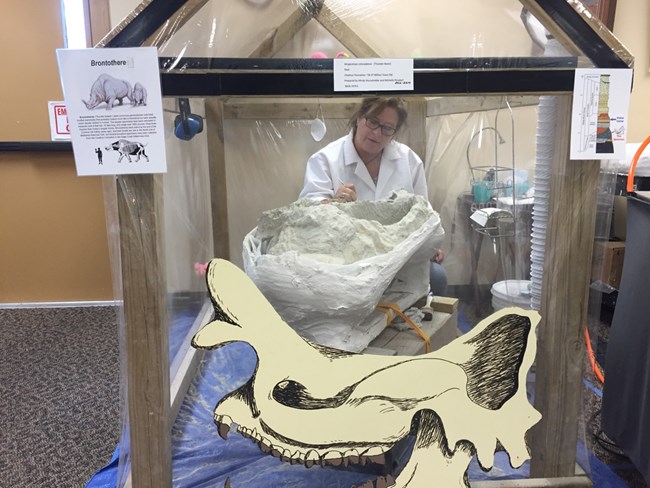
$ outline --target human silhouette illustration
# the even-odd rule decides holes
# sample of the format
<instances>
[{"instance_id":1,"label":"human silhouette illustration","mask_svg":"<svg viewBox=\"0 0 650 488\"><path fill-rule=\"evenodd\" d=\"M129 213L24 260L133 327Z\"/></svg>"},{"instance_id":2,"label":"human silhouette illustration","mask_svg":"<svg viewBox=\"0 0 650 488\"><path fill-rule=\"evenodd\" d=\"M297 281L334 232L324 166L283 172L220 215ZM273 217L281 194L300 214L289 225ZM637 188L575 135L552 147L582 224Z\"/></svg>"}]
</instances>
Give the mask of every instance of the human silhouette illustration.
<instances>
[{"instance_id":1,"label":"human silhouette illustration","mask_svg":"<svg viewBox=\"0 0 650 488\"><path fill-rule=\"evenodd\" d=\"M100 147L97 147L95 150L96 155L97 153L98 164L102 165L103 164L102 159L103 154Z\"/></svg>"}]
</instances>

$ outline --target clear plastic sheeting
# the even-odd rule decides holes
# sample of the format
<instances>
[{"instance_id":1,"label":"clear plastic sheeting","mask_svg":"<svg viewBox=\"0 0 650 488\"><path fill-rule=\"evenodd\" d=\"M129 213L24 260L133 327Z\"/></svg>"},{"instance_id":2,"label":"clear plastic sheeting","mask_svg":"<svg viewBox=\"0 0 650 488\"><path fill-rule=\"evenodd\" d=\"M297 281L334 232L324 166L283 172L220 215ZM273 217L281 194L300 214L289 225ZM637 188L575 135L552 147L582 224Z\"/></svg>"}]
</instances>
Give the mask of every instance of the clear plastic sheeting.
<instances>
[{"instance_id":1,"label":"clear plastic sheeting","mask_svg":"<svg viewBox=\"0 0 650 488\"><path fill-rule=\"evenodd\" d=\"M146 17L153 27L139 43L158 46L164 94L167 175L139 178L105 178L107 220L116 298L128 301L127 285L137 281L139 302L125 304L120 312L122 439L116 469L116 486L128 484L134 463L130 435L134 425L142 432L160 411L145 411L148 405L132 405L133 381L143 379L128 361L153 348L166 371L159 371L156 364L144 364L156 373L163 406L163 440L171 440L172 485L183 486L223 486L227 479L237 480L232 486L349 486L375 478L385 472L380 467L317 466L309 470L261 452L257 444L232 431L226 442L212 419L215 404L230 393L240 394L255 367L255 352L243 344L230 344L201 358L191 345L192 334L215 313L207 295L204 264L213 257L223 257L244 269L244 242L265 212L295 204L303 187L308 157L351 131L350 121L365 93L333 93L330 64L313 61L339 58L414 58L417 75L435 75L432 92L402 93L409 117L395 137L422 159L430 203L446 233L437 246L444 256L448 298L459 299L451 314L458 320L459 333L468 331L494 310L509 305L530 305L542 313L538 362L527 378L528 399L546 416L531 438L531 463L513 471L499 452L493 469L484 473L473 459L470 481L545 477L576 452L577 469L591 477L602 475L603 465L591 452L593 392L602 390L591 368L581 377L585 345L592 345L598 357L602 299L592 295L589 319L584 316L584 292L590 283L601 292L607 288L592 277L602 276L602 261L585 274L593 241L609 240L614 171L604 166L596 183L593 162L568 161L570 89L563 84L576 67L594 67L600 52L608 54L607 62L632 64L631 56L579 1L558 2L578 15L567 26L555 19L535 1L189 0L177 11L152 21L149 15L161 2L144 2L111 33L127 32L130 23ZM180 101L175 96L185 90L192 113L204 120L204 130L190 140L174 136ZM315 75L321 82L300 78L313 91L282 91L273 78L279 72ZM125 257L136 248L144 262L146 278L129 275ZM148 312L150 301L164 311L151 323L151 318L124 313L130 305ZM514 94L501 87L510 81L503 72L518 78L521 87ZM206 82L208 75L237 74L237 81ZM143 469L170 467L164 453ZM139 327L147 336L135 345L128 335ZM560 85L542 83L529 91L525 84L541 80L564 80ZM534 236L535 228L554 228L552 234ZM535 210L535 204L544 195L549 207ZM409 450L395 454L396 467ZM164 437L173 425L173 440ZM125 237L125 228L139 230ZM591 343L583 335L587 324ZM541 168L540 155L549 161Z\"/></svg>"},{"instance_id":2,"label":"clear plastic sheeting","mask_svg":"<svg viewBox=\"0 0 650 488\"><path fill-rule=\"evenodd\" d=\"M212 1L191 2L191 7L181 9L161 26L149 41L159 46L161 57L177 58L172 69L183 69L183 58L246 58L250 57L301 58L372 57L403 58L486 58L483 67L512 65L513 59L542 56L545 42L554 35L547 28L549 21L542 15L542 24L527 7L530 2L521 3L515 0L500 0L488 3L475 0L448 3L438 0L424 4L421 0L391 0L360 2L353 0L323 1L313 0L272 0L263 2L241 1L222 2ZM589 11L576 8L615 50L619 41L606 33ZM580 66L591 66L592 62L567 40L570 56L578 56ZM116 27L120 31L144 9L139 8ZM247 18L246 27L241 27L240 21ZM390 42L386 42L386 31L390 32Z\"/></svg>"},{"instance_id":3,"label":"clear plastic sheeting","mask_svg":"<svg viewBox=\"0 0 650 488\"><path fill-rule=\"evenodd\" d=\"M166 327L163 333L167 335L170 383L172 387L172 400L179 408L182 397L174 398L190 358L198 353L190 345L191 338L198 328L208 320L211 309L205 287L205 280L197 266L213 257L211 204L210 206L210 176L208 166L205 134L200 134L191 141L181 141L172 135L178 108L175 100L166 100L164 110L168 172L158 182L154 192L165 195L163 204L162 231L159 244L165 251L161 270L153 270L150 286L154 286L158 283L166 283ZM128 339L123 302L123 279L120 237L120 224L116 197L119 190L130 200L129 213L121 218L139 220L139 197L131 185L120 178L104 177L105 202L115 296L122 304L119 313L121 350L126 352ZM128 404L127 357L122 353L121 375L122 437L119 448L119 469L116 474L117 486L123 486L129 478L130 454ZM193 110L203 115L203 104L194 102ZM154 233L154 228L144 230Z\"/></svg>"},{"instance_id":4,"label":"clear plastic sheeting","mask_svg":"<svg viewBox=\"0 0 650 488\"><path fill-rule=\"evenodd\" d=\"M471 325L494 310L515 304L528 309L530 269L532 196L535 191L535 143L538 119L538 97L489 97L405 98L411 110L406 128L398 137L422 152L431 205L438 213L447 233L439 247L445 251L450 295L462 298L462 319ZM347 121L360 99L262 100L229 99L222 102L223 119L216 121L224 132L225 180L215 180L211 174L205 133L188 142L168 137L169 173L163 177L161 189L164 193L164 239L172 377L189 373L178 370L179 360L188 354L190 338L197 325L206 320L205 283L194 265L209 260L213 233L210 207L215 194L226 192L229 252L232 261L243 267L242 254L246 234L256 227L263 212L296 202L310 153L347 132ZM185 405L175 423L174 460L175 469L190 469L193 455L201 459L212 442L219 443L209 414L218 397L200 399L194 395L210 395L215 380L225 391L238 388L233 374L247 376L243 371L226 372L220 362L212 358L200 365L200 372L188 394L177 400ZM496 222L498 234L489 234L490 224L482 227L472 219L476 211L495 209L508 215L507 222ZM165 100L167 126L173 126L177 108L175 99ZM314 119L324 126L324 137L318 142L312 133ZM192 99L192 111L205 115L202 99ZM219 450L218 465L227 470L226 451ZM426 117L419 117L414 109L418 103L426 105ZM529 375L530 398L534 397L535 373ZM583 470L589 472L589 454L584 452ZM186 475L180 471L174 475L180 487ZM129 451L127 437L121 447L125 457ZM118 230L113 224L111 234L116 239ZM499 475L521 477L522 472ZM426 135L424 140L414 136L418 133Z\"/></svg>"},{"instance_id":5,"label":"clear plastic sheeting","mask_svg":"<svg viewBox=\"0 0 650 488\"><path fill-rule=\"evenodd\" d=\"M406 128L398 138L422 149L431 205L440 212L442 226L449 231L440 245L446 255L444 263L452 293L469 290L470 311L476 304L478 314L465 317L474 323L497 307L481 308L493 287L506 283L502 291L512 306L515 288L509 285L528 279L530 260L530 196L534 194L535 146L538 97L469 97L431 98L421 101L427 107L416 112L416 99L406 99L411 108ZM296 202L302 184L306 161L312 151L346 133L348 118L360 99L263 100L228 99L223 102L223 119L216 123L224 132L225 180L210 180L204 134L189 142L169 138L170 173L163 178L165 197L165 242L169 307L170 345L178 336L182 351L188 351L190 334L187 326L202 321L200 298L204 295L204 281L194 273L193 263L206 260L212 234L209 191L214 196L221 191L227 194L229 249L230 258L240 265L245 237L255 227L263 212ZM473 225L472 213L491 208L508 211L513 219L494 236ZM185 464L193 454L200 457L205 446L183 436L183 444L174 445L183 453ZM202 366L218 368L203 371L196 382L219 378L232 388L237 388L211 360ZM200 429L185 413L178 421L177 430ZM324 125L325 136L317 142L312 133L314 119ZM166 100L168 126L174 122L175 100ZM201 416L208 416L213 404L201 399ZM203 115L203 102L192 98L192 110ZM486 183L487 198L474 190L477 182ZM192 389L183 402L194 402ZM187 293L198 301L182 302ZM419 147L417 133L426 135ZM215 427L201 423L209 433ZM173 304L188 305L181 311ZM196 384L197 390L210 387ZM197 406L187 407L198 414ZM516 293L525 293L519 285ZM209 435L216 443L224 442ZM582 469L589 470L588 461ZM530 386L535 386L532 374ZM416 113L432 115L420 117Z\"/></svg>"},{"instance_id":6,"label":"clear plastic sheeting","mask_svg":"<svg viewBox=\"0 0 650 488\"><path fill-rule=\"evenodd\" d=\"M427 7L423 10L419 1L349 1L317 2L313 1L275 0L258 7L244 1L220 2L213 0L205 4L198 13L176 31L161 47L161 55L173 57L265 57L269 56L295 58L324 57L333 58L340 54L352 57L512 57L533 55L536 48L530 39L520 18L522 7L516 0L499 0L496 4L470 0L452 3L439 1L427 2ZM251 22L244 28L234 30L230 28L236 18L247 18ZM340 37L348 30L355 33L358 40L353 46ZM390 25L390 42L386 42L386 29ZM487 15L493 20L489 23L483 22ZM288 30L294 33L290 38L287 34ZM169 30L178 25L168 25Z\"/></svg>"},{"instance_id":7,"label":"clear plastic sheeting","mask_svg":"<svg viewBox=\"0 0 650 488\"><path fill-rule=\"evenodd\" d=\"M538 97L448 97L428 100L431 116L427 117L427 157L425 165L432 207L440 212L443 224L447 231L442 247L446 254L445 265L448 270L450 284L470 287L477 309L481 299L479 288L503 280L524 280L530 278L530 267L532 198L534 194L535 148L532 138L537 118Z\"/></svg>"}]
</instances>

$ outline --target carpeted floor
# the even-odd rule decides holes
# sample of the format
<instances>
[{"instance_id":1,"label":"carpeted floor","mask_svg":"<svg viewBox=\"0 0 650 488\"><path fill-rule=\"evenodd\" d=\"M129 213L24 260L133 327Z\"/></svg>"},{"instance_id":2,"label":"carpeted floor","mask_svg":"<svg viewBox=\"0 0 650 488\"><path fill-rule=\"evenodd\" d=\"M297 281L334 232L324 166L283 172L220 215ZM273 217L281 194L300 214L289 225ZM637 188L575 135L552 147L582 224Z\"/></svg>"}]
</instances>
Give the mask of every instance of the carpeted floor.
<instances>
[{"instance_id":1,"label":"carpeted floor","mask_svg":"<svg viewBox=\"0 0 650 488\"><path fill-rule=\"evenodd\" d=\"M0 487L62 487L71 488L84 486L94 473L109 461L119 438L119 355L117 317L114 307L83 307L73 308L0 309Z\"/></svg>"}]
</instances>

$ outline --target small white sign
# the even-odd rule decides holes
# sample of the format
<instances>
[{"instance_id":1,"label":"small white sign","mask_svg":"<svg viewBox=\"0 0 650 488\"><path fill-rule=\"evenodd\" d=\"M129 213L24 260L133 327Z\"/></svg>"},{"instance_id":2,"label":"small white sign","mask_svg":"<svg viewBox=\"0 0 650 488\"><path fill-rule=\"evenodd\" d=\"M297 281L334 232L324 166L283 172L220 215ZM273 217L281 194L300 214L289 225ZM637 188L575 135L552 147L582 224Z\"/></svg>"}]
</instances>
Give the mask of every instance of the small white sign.
<instances>
[{"instance_id":1,"label":"small white sign","mask_svg":"<svg viewBox=\"0 0 650 488\"><path fill-rule=\"evenodd\" d=\"M55 141L66 140L71 140L67 114L67 110L64 102L50 101L48 104L48 108L51 132L51 140Z\"/></svg>"},{"instance_id":2,"label":"small white sign","mask_svg":"<svg viewBox=\"0 0 650 488\"><path fill-rule=\"evenodd\" d=\"M78 176L97 175L159 173L166 172L166 159L161 90L157 48L153 47L134 48L86 49L57 49L57 55Z\"/></svg>"},{"instance_id":3,"label":"small white sign","mask_svg":"<svg viewBox=\"0 0 650 488\"><path fill-rule=\"evenodd\" d=\"M372 58L368 59L352 58L334 59L334 91L394 91L413 90L413 59L392 59Z\"/></svg>"},{"instance_id":4,"label":"small white sign","mask_svg":"<svg viewBox=\"0 0 650 488\"><path fill-rule=\"evenodd\" d=\"M572 115L571 144L570 158L575 160L594 159L625 159L629 103L632 79L632 69L576 69L575 76Z\"/></svg>"}]
</instances>

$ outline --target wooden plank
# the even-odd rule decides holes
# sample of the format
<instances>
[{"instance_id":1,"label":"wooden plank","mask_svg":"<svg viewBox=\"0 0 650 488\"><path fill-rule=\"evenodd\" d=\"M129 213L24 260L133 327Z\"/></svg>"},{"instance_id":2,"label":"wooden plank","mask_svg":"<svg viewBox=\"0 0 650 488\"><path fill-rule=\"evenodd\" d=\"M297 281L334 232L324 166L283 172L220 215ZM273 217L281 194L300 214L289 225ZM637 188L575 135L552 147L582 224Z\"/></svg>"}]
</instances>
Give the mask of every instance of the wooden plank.
<instances>
[{"instance_id":1,"label":"wooden plank","mask_svg":"<svg viewBox=\"0 0 650 488\"><path fill-rule=\"evenodd\" d=\"M300 7L299 7L281 24L270 32L261 44L248 55L248 57L257 58L272 57L283 47L313 18L312 14Z\"/></svg>"},{"instance_id":2,"label":"wooden plank","mask_svg":"<svg viewBox=\"0 0 650 488\"><path fill-rule=\"evenodd\" d=\"M574 474L579 411L581 402L584 348L583 332L587 317L588 297L595 223L597 189L600 166L599 161L569 161L569 152L572 96L557 96L555 132L555 154L552 162L544 271L542 291L541 320L538 331L537 371L535 394L535 407L542 413L542 420L533 428L531 466L531 476L540 478L569 476Z\"/></svg>"},{"instance_id":3,"label":"wooden plank","mask_svg":"<svg viewBox=\"0 0 650 488\"><path fill-rule=\"evenodd\" d=\"M392 356L396 355L396 351L391 349L382 348L378 347L368 346L365 350L364 348L363 354L380 355L388 356Z\"/></svg>"},{"instance_id":4,"label":"wooden plank","mask_svg":"<svg viewBox=\"0 0 650 488\"><path fill-rule=\"evenodd\" d=\"M390 342L395 338L399 331L392 327L386 327L376 338L371 341L368 347L371 347L383 349L394 349L389 346Z\"/></svg>"},{"instance_id":5,"label":"wooden plank","mask_svg":"<svg viewBox=\"0 0 650 488\"><path fill-rule=\"evenodd\" d=\"M348 49L353 56L360 58L376 58L381 56L373 49L359 36L341 19L326 5L323 5L319 12L314 18L342 44Z\"/></svg>"},{"instance_id":6,"label":"wooden plank","mask_svg":"<svg viewBox=\"0 0 650 488\"><path fill-rule=\"evenodd\" d=\"M170 377L165 258L163 244L162 175L131 175L119 177L117 187L117 199L120 229L120 244L124 307L129 419L131 473L134 486L145 488L171 487Z\"/></svg>"},{"instance_id":7,"label":"wooden plank","mask_svg":"<svg viewBox=\"0 0 650 488\"><path fill-rule=\"evenodd\" d=\"M369 348L363 351L368 354L368 349L376 348L394 351L398 355L418 355L423 354L427 351L423 340L416 331L411 328L404 330L400 330L393 326L385 328L369 345ZM420 329L429 336L432 351L440 348L454 340L460 335L457 326L457 314L450 314L438 312L434 312L432 320L422 322Z\"/></svg>"},{"instance_id":8,"label":"wooden plank","mask_svg":"<svg viewBox=\"0 0 650 488\"><path fill-rule=\"evenodd\" d=\"M286 99L270 98L230 97L224 103L224 119L248 119L252 120L271 119L310 120L315 118L320 108L325 119L349 119L357 109L361 99L360 97L342 99L338 98L300 98ZM426 99L426 117L502 109L504 108L502 96L462 97L451 96ZM537 106L539 102L539 96L516 96L508 97L511 107ZM409 126L416 116L410 109L410 97L404 97L409 105Z\"/></svg>"},{"instance_id":9,"label":"wooden plank","mask_svg":"<svg viewBox=\"0 0 650 488\"><path fill-rule=\"evenodd\" d=\"M493 96L486 95L482 96L463 97L455 96L438 97L427 100L426 117L464 113L471 113L496 110L506 108L503 103L502 96ZM507 95L511 107L535 106L539 104L539 96L517 96Z\"/></svg>"},{"instance_id":10,"label":"wooden plank","mask_svg":"<svg viewBox=\"0 0 650 488\"><path fill-rule=\"evenodd\" d=\"M208 159L210 179L214 257L229 259L230 255L227 198L226 162L223 125L223 101L218 98L208 98L205 105L206 115L206 124L208 147Z\"/></svg>"},{"instance_id":11,"label":"wooden plank","mask_svg":"<svg viewBox=\"0 0 650 488\"><path fill-rule=\"evenodd\" d=\"M325 119L350 119L357 109L361 99L355 98L342 101L338 99L320 99L312 98L290 99L257 99L237 97L230 98L224 102L223 114L225 119L241 119L258 120L273 119L306 120L314 119L320 111Z\"/></svg>"},{"instance_id":12,"label":"wooden plank","mask_svg":"<svg viewBox=\"0 0 650 488\"><path fill-rule=\"evenodd\" d=\"M202 308L184 339L183 343L188 345L186 350L182 358L174 358L171 366L170 371L176 371L174 375L171 379L170 390L170 421L172 425L179 412L180 408L205 352L204 350L198 350L190 346L192 337L196 334L197 331L211 321L214 311L211 301L206 298Z\"/></svg>"},{"instance_id":13,"label":"wooden plank","mask_svg":"<svg viewBox=\"0 0 650 488\"><path fill-rule=\"evenodd\" d=\"M406 103L408 114L406 125L400 132L397 137L401 141L408 145L422 160L426 162L427 148L426 118L427 104L425 98L421 97L406 98Z\"/></svg>"}]
</instances>

